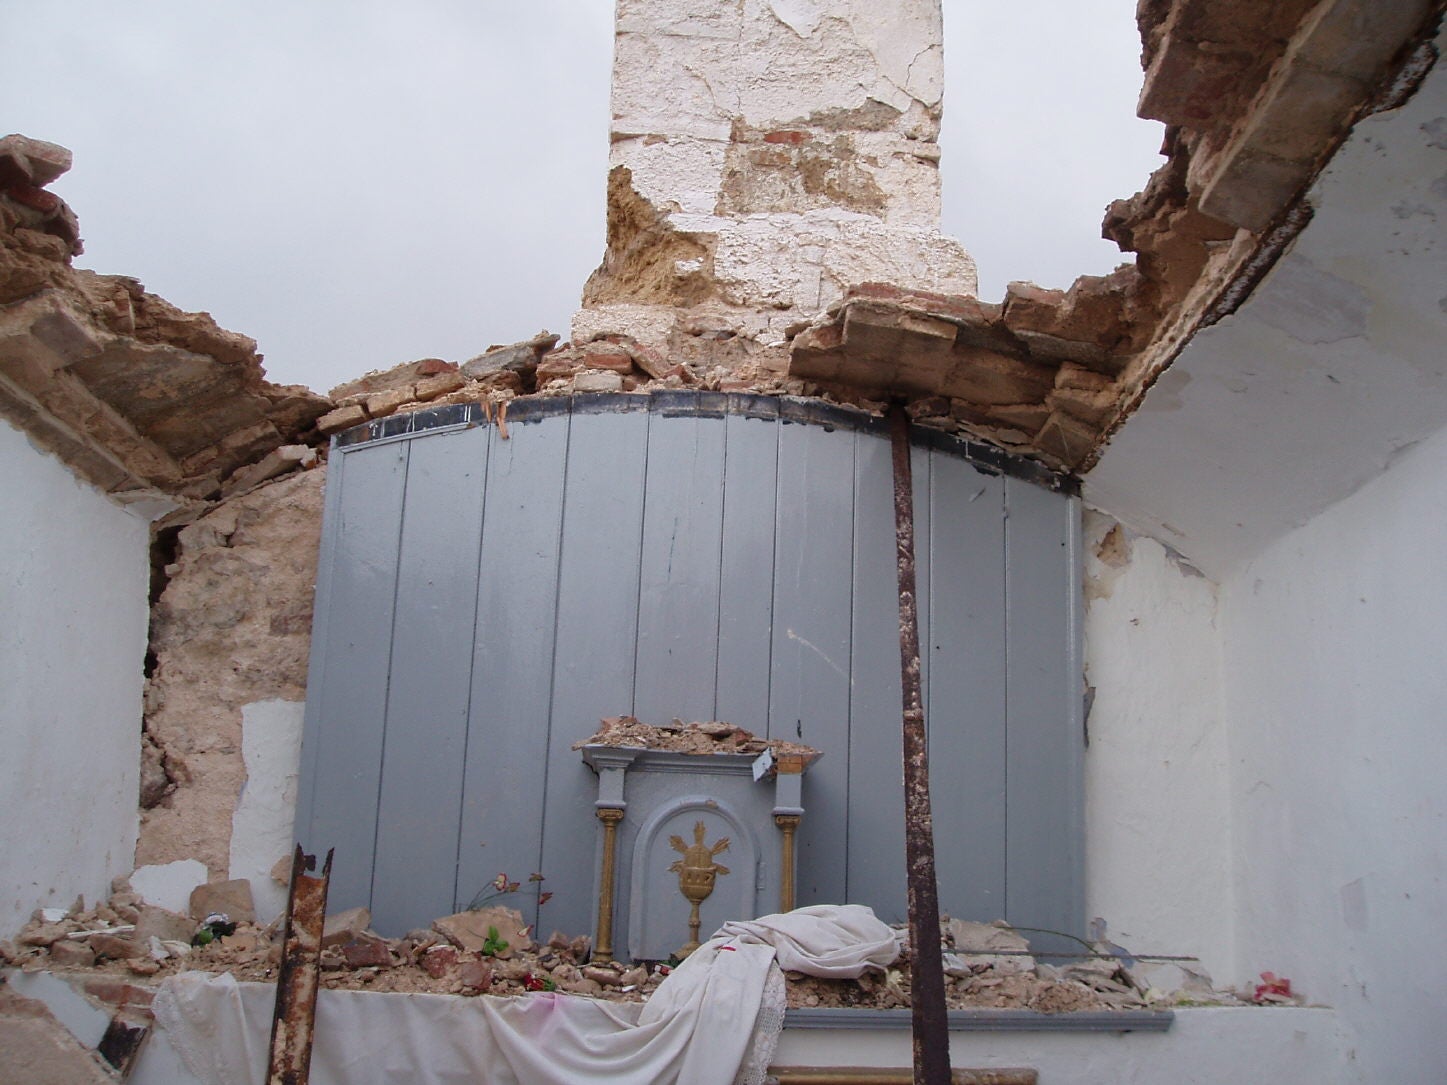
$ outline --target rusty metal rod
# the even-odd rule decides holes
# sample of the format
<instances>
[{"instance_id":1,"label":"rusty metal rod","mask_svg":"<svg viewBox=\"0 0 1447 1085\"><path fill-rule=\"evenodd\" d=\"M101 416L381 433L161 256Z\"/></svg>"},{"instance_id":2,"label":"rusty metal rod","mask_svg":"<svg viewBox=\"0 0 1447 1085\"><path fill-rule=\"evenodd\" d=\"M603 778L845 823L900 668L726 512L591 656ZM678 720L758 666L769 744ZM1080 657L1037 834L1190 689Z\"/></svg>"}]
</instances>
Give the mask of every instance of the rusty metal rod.
<instances>
[{"instance_id":1,"label":"rusty metal rod","mask_svg":"<svg viewBox=\"0 0 1447 1085\"><path fill-rule=\"evenodd\" d=\"M903 752L909 935L912 954L911 985L914 1085L951 1085L949 1039L945 996L922 688L916 591L913 502L909 417L898 403L890 411L899 606L903 723Z\"/></svg>"},{"instance_id":2,"label":"rusty metal rod","mask_svg":"<svg viewBox=\"0 0 1447 1085\"><path fill-rule=\"evenodd\" d=\"M267 1085L307 1085L314 1033L316 1003L320 984L320 953L326 913L326 902L333 851L328 851L321 875L315 878L302 872L315 869L316 857L304 855L299 844L295 852L284 924L282 955L278 977L269 1053Z\"/></svg>"}]
</instances>

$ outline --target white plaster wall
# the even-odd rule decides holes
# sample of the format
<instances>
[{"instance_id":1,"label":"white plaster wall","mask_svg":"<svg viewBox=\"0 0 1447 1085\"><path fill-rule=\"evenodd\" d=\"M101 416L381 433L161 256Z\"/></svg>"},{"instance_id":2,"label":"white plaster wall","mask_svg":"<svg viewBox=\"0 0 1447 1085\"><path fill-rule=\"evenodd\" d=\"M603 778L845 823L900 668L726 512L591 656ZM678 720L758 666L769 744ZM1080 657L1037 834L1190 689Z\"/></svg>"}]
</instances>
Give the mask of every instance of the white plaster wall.
<instances>
[{"instance_id":1,"label":"white plaster wall","mask_svg":"<svg viewBox=\"0 0 1447 1085\"><path fill-rule=\"evenodd\" d=\"M0 421L0 727L0 938L14 935L38 906L67 906L81 893L89 902L108 895L110 878L131 871L137 832L141 704L148 617L148 524L75 478L59 461L34 449L22 433Z\"/></svg>"},{"instance_id":2,"label":"white plaster wall","mask_svg":"<svg viewBox=\"0 0 1447 1085\"><path fill-rule=\"evenodd\" d=\"M1197 1008L1181 1010L1167 1033L954 1032L949 1039L954 1068L1036 1068L1042 1085L1221 1085L1228 1082L1333 1085L1350 1081L1336 1016L1331 1010L1300 1008L1250 1008ZM909 1027L885 1029L786 1029L781 1034L773 1066L909 1067L912 1063ZM398 1044L413 1040L417 1050L444 1049L454 1041L455 1024L445 1019L446 1000L430 996L381 995L360 992L322 991L320 1014L328 1014L328 1004L382 997L413 1003L397 1019L409 1021L415 1033L409 1037L398 1028ZM134 1085L196 1085L202 1080L189 1070L172 1045L171 1035L164 1027L155 1029L129 1079ZM244 984L242 997L269 1007L270 989ZM321 1085L336 1081L328 1065L314 1065L311 1079ZM270 1016L263 1010L255 1014L257 1046L265 1043L264 1025ZM429 1046L426 1036L416 1034L424 1024L446 1031ZM412 1081L437 1081L419 1068Z\"/></svg>"},{"instance_id":3,"label":"white plaster wall","mask_svg":"<svg viewBox=\"0 0 1447 1085\"><path fill-rule=\"evenodd\" d=\"M1234 811L1238 970L1243 979L1265 968L1287 976L1308 998L1334 1005L1349 1031L1354 1080L1405 1083L1447 1081L1447 934L1447 564L1447 429L1416 446L1383 475L1271 546L1222 585L1221 611Z\"/></svg>"},{"instance_id":4,"label":"white plaster wall","mask_svg":"<svg viewBox=\"0 0 1447 1085\"><path fill-rule=\"evenodd\" d=\"M1230 828L1226 733L1221 711L1221 663L1216 586L1153 539L1132 535L1098 512L1085 517L1086 669L1094 695L1088 719L1089 743L1085 759L1086 825L1086 896L1088 915L1106 918L1111 939L1139 953L1198 956L1217 982L1228 979L1233 965L1230 901Z\"/></svg>"},{"instance_id":5,"label":"white plaster wall","mask_svg":"<svg viewBox=\"0 0 1447 1085\"><path fill-rule=\"evenodd\" d=\"M1335 1085L1351 1080L1344 1065L1341 1031L1335 1014L1327 1009L1235 1007L1177 1009L1171 1028L1165 1033L1029 1032L951 1032L951 1063L954 1068L1036 1068L1041 1085L1223 1085L1227 1083L1279 1083L1283 1085ZM910 1030L810 1030L785 1028L772 1064L780 1066L908 1067L912 1064Z\"/></svg>"},{"instance_id":6,"label":"white plaster wall","mask_svg":"<svg viewBox=\"0 0 1447 1085\"><path fill-rule=\"evenodd\" d=\"M294 826L305 703L275 699L243 705L242 749L247 774L232 819L228 877L250 881L258 921L267 923L285 910L287 890L269 876L274 865L291 853L295 841Z\"/></svg>"}]
</instances>

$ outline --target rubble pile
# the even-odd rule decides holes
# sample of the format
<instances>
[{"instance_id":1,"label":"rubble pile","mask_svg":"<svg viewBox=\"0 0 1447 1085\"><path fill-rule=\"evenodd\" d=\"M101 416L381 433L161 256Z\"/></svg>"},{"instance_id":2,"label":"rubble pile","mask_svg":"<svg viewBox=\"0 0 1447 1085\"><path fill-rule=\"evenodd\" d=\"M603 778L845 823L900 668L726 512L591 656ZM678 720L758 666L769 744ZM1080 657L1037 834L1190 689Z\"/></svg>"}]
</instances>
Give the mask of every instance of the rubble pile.
<instances>
[{"instance_id":1,"label":"rubble pile","mask_svg":"<svg viewBox=\"0 0 1447 1085\"><path fill-rule=\"evenodd\" d=\"M435 358L417 360L366 375L330 390L333 409L317 421L320 433L333 434L359 424L427 406L483 402L500 406L517 397L551 397L593 393L646 393L684 389L781 395L813 395L821 389L803 380L788 378L766 366L733 358L725 348L731 333L700 330L695 338L703 345L685 353L665 352L624 334L610 334L586 341L559 344L559 336L545 331L517 343L490 347L485 352L460 364ZM855 403L858 395L841 389L837 401Z\"/></svg>"},{"instance_id":2,"label":"rubble pile","mask_svg":"<svg viewBox=\"0 0 1447 1085\"><path fill-rule=\"evenodd\" d=\"M689 754L735 754L758 755L769 749L776 757L793 756L812 760L820 754L814 748L790 741L761 739L743 727L723 721L685 722L677 719L666 725L648 725L631 716L603 717L597 733L572 745L574 751L592 745L660 750Z\"/></svg>"},{"instance_id":3,"label":"rubble pile","mask_svg":"<svg viewBox=\"0 0 1447 1085\"><path fill-rule=\"evenodd\" d=\"M375 933L367 908L350 909L327 917L320 955L323 987L480 996L514 996L536 991L555 991L615 1001L644 1002L677 962L591 961L589 938L558 933L538 944L517 909L494 906L463 911L393 939ZM14 943L0 942L0 961L27 970L104 976L108 982L148 986L182 971L229 972L241 981L274 982L281 957L281 923L258 924L251 915L249 889L243 881L197 886L188 916L147 904L122 881L105 904L38 911ZM1001 921L989 925L948 918L941 925L950 1009L999 1008L1058 1013L1154 1009L1186 1004L1238 1005L1303 1004L1284 979L1236 992L1218 990L1194 960L1134 957L1100 939L1081 955L1046 963L1032 954L1027 939ZM910 956L908 946L885 973L867 973L856 980L832 980L785 972L789 1008L898 1009L910 1006ZM228 904L233 913L209 910Z\"/></svg>"}]
</instances>

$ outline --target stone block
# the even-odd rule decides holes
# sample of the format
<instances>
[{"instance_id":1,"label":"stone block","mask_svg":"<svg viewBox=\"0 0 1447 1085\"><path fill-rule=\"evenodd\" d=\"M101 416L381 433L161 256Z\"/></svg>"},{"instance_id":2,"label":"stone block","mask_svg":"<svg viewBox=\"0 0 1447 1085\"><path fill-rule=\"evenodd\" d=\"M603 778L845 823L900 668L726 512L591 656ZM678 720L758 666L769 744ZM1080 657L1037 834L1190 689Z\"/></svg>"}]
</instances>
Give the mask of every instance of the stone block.
<instances>
[{"instance_id":1,"label":"stone block","mask_svg":"<svg viewBox=\"0 0 1447 1085\"><path fill-rule=\"evenodd\" d=\"M1054 370L994 352L978 350L955 351L954 364L935 390L945 395L979 405L1041 403L1054 384Z\"/></svg>"},{"instance_id":2,"label":"stone block","mask_svg":"<svg viewBox=\"0 0 1447 1085\"><path fill-rule=\"evenodd\" d=\"M595 393L618 392L622 390L622 377L619 373L608 370L586 370L576 374L573 379L573 391L580 393Z\"/></svg>"},{"instance_id":3,"label":"stone block","mask_svg":"<svg viewBox=\"0 0 1447 1085\"><path fill-rule=\"evenodd\" d=\"M449 969L458 965L460 958L460 954L455 946L449 944L430 947L422 956L420 962L422 968L434 979L438 979L444 976Z\"/></svg>"},{"instance_id":4,"label":"stone block","mask_svg":"<svg viewBox=\"0 0 1447 1085\"><path fill-rule=\"evenodd\" d=\"M1199 201L1201 212L1253 232L1261 232L1283 208L1311 173L1311 164L1285 160L1243 148L1237 153L1225 156L1217 163L1214 174L1204 182Z\"/></svg>"},{"instance_id":5,"label":"stone block","mask_svg":"<svg viewBox=\"0 0 1447 1085\"><path fill-rule=\"evenodd\" d=\"M467 383L467 379L462 372L447 372L420 379L414 386L414 395L418 401L427 402L464 387Z\"/></svg>"},{"instance_id":6,"label":"stone block","mask_svg":"<svg viewBox=\"0 0 1447 1085\"><path fill-rule=\"evenodd\" d=\"M19 184L43 187L67 172L72 166L72 153L64 146L12 133L0 139L0 186Z\"/></svg>"},{"instance_id":7,"label":"stone block","mask_svg":"<svg viewBox=\"0 0 1447 1085\"><path fill-rule=\"evenodd\" d=\"M413 383L402 387L394 388L368 396L365 401L365 408L370 418L380 418L391 414L400 408L416 401Z\"/></svg>"},{"instance_id":8,"label":"stone block","mask_svg":"<svg viewBox=\"0 0 1447 1085\"><path fill-rule=\"evenodd\" d=\"M439 358L426 358L402 364L383 371L372 371L356 379L337 386L331 390L329 397L336 403L412 386L418 380L457 370L457 365Z\"/></svg>"},{"instance_id":9,"label":"stone block","mask_svg":"<svg viewBox=\"0 0 1447 1085\"><path fill-rule=\"evenodd\" d=\"M256 463L238 470L223 486L223 498L247 489L299 467L309 467L317 462L317 450L305 445L284 445L272 451Z\"/></svg>"},{"instance_id":10,"label":"stone block","mask_svg":"<svg viewBox=\"0 0 1447 1085\"><path fill-rule=\"evenodd\" d=\"M633 373L634 361L629 353L619 348L609 349L606 344L596 344L583 348L583 363L586 368L598 370L610 370L621 375Z\"/></svg>"},{"instance_id":11,"label":"stone block","mask_svg":"<svg viewBox=\"0 0 1447 1085\"><path fill-rule=\"evenodd\" d=\"M92 966L96 959L96 952L84 942L67 939L62 939L49 946L50 961L54 966L85 968Z\"/></svg>"},{"instance_id":12,"label":"stone block","mask_svg":"<svg viewBox=\"0 0 1447 1085\"><path fill-rule=\"evenodd\" d=\"M533 338L509 345L492 347L486 352L463 363L461 369L468 377L476 378L493 371L506 370L517 372L525 372L535 368L542 356L554 348L559 340L558 335L543 331Z\"/></svg>"},{"instance_id":13,"label":"stone block","mask_svg":"<svg viewBox=\"0 0 1447 1085\"><path fill-rule=\"evenodd\" d=\"M189 916L151 905L141 907L132 938L144 947L152 936L162 941L176 941L188 944L198 925Z\"/></svg>"},{"instance_id":14,"label":"stone block","mask_svg":"<svg viewBox=\"0 0 1447 1085\"><path fill-rule=\"evenodd\" d=\"M339 946L356 939L369 929L371 920L370 910L364 907L355 907L326 917L324 925L322 941L323 946Z\"/></svg>"},{"instance_id":15,"label":"stone block","mask_svg":"<svg viewBox=\"0 0 1447 1085\"><path fill-rule=\"evenodd\" d=\"M371 967L390 967L395 963L388 943L385 939L364 933L342 945L341 950L348 967L355 969Z\"/></svg>"},{"instance_id":16,"label":"stone block","mask_svg":"<svg viewBox=\"0 0 1447 1085\"><path fill-rule=\"evenodd\" d=\"M517 951L531 946L530 929L524 922L521 913L514 909L497 906L488 908L465 911L435 920L431 927L455 946L472 953L481 953L491 940L494 957L509 958ZM505 947L499 948L499 943L506 943ZM496 930L496 939L490 933Z\"/></svg>"},{"instance_id":17,"label":"stone block","mask_svg":"<svg viewBox=\"0 0 1447 1085\"><path fill-rule=\"evenodd\" d=\"M463 987L472 989L479 992L484 992L490 989L493 981L493 970L487 962L479 960L468 960L462 962L459 968L458 978Z\"/></svg>"},{"instance_id":18,"label":"stone block","mask_svg":"<svg viewBox=\"0 0 1447 1085\"><path fill-rule=\"evenodd\" d=\"M322 415L317 422L318 429L324 434L330 435L363 423L369 419L366 410L359 404L348 405Z\"/></svg>"},{"instance_id":19,"label":"stone block","mask_svg":"<svg viewBox=\"0 0 1447 1085\"><path fill-rule=\"evenodd\" d=\"M133 934L94 934L87 940L97 959L124 960L140 956L147 951L145 945L134 938Z\"/></svg>"},{"instance_id":20,"label":"stone block","mask_svg":"<svg viewBox=\"0 0 1447 1085\"><path fill-rule=\"evenodd\" d=\"M228 881L208 883L198 886L192 892L189 903L189 914L194 921L200 922L213 913L223 913L234 923L250 923L255 921L255 909L250 881L246 879L234 879Z\"/></svg>"}]
</instances>

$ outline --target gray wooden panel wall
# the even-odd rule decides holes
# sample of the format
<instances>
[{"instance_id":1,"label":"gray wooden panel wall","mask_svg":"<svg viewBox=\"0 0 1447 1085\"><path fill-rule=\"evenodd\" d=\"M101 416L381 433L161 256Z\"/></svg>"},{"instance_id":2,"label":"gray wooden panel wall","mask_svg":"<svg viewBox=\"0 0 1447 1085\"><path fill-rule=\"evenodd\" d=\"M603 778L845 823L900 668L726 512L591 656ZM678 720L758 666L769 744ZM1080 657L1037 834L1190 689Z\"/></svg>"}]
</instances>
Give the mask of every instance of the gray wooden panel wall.
<instances>
[{"instance_id":1,"label":"gray wooden panel wall","mask_svg":"<svg viewBox=\"0 0 1447 1085\"><path fill-rule=\"evenodd\" d=\"M859 902L893 922L904 918L898 631L888 439L879 432L663 408L567 411L509 425L508 441L492 426L451 427L339 447L332 453L296 831L309 851L336 846L331 907L370 905L378 931L395 934L467 905L499 871L521 882L536 869L556 896L540 910L524 907L543 932L590 930L595 857L594 778L570 745L592 733L600 716L632 713L651 723L719 717L771 736L805 741L826 751L806 779L799 876L800 903ZM914 449L921 630L942 907L951 914L1079 933L1083 922L1077 504L1069 497L982 469L948 450Z\"/></svg>"}]
</instances>

